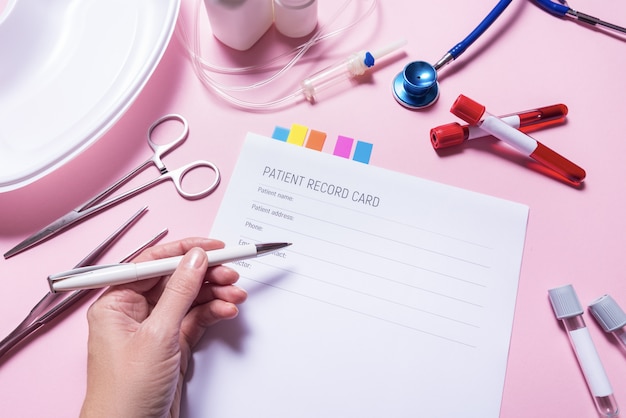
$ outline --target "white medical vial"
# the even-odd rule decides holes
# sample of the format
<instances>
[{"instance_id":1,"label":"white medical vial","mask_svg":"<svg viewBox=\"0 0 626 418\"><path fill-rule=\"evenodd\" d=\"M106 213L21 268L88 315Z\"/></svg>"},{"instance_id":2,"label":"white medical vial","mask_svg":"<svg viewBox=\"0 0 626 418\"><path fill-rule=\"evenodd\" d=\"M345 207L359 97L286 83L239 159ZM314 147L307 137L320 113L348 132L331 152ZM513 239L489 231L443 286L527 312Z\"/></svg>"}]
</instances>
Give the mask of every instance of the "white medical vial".
<instances>
[{"instance_id":1,"label":"white medical vial","mask_svg":"<svg viewBox=\"0 0 626 418\"><path fill-rule=\"evenodd\" d=\"M310 34L315 28L317 24L317 13L318 9L317 0L274 0L274 22L277 30L282 34L288 37L295 38L303 37Z\"/></svg>"},{"instance_id":2,"label":"white medical vial","mask_svg":"<svg viewBox=\"0 0 626 418\"><path fill-rule=\"evenodd\" d=\"M224 44L236 50L244 51L250 48L262 37L272 24L273 20L273 11L272 0L204 0L204 1L213 35Z\"/></svg>"},{"instance_id":3,"label":"white medical vial","mask_svg":"<svg viewBox=\"0 0 626 418\"><path fill-rule=\"evenodd\" d=\"M619 409L610 383L583 317L583 309L572 285L566 285L548 290L550 299L556 318L562 321L579 364L594 400L596 408L602 417L615 418L619 416Z\"/></svg>"},{"instance_id":4,"label":"white medical vial","mask_svg":"<svg viewBox=\"0 0 626 418\"><path fill-rule=\"evenodd\" d=\"M613 298L608 294L602 296L594 301L588 307L605 332L613 334L617 339L626 354L626 314Z\"/></svg>"}]
</instances>

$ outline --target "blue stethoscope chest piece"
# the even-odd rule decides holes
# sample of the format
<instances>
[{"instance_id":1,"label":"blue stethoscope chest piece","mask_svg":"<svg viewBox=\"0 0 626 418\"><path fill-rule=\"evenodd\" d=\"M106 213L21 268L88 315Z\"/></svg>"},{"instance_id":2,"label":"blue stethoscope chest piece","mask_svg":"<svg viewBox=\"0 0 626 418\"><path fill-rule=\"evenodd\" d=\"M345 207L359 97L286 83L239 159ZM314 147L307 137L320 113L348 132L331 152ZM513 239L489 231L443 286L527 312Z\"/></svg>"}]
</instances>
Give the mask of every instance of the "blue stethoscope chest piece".
<instances>
[{"instance_id":1,"label":"blue stethoscope chest piece","mask_svg":"<svg viewBox=\"0 0 626 418\"><path fill-rule=\"evenodd\" d=\"M408 64L401 73L396 76L393 81L393 89L394 97L399 104L410 109L421 109L430 106L438 99L439 93L439 84L437 80L437 73L434 67L429 63L422 61L415 61Z\"/></svg>"}]
</instances>

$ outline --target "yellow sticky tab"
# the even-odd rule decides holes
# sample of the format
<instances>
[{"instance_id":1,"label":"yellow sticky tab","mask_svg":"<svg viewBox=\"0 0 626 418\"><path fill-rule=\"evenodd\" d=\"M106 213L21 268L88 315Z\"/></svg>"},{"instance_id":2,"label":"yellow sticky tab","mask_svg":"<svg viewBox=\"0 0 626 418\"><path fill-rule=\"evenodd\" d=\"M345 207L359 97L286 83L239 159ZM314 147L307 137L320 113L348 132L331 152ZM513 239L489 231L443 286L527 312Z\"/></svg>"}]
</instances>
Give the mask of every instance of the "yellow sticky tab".
<instances>
[{"instance_id":1,"label":"yellow sticky tab","mask_svg":"<svg viewBox=\"0 0 626 418\"><path fill-rule=\"evenodd\" d=\"M294 144L299 146L303 146L306 136L308 132L308 128L305 126L296 124L292 124L290 132L286 142Z\"/></svg>"}]
</instances>

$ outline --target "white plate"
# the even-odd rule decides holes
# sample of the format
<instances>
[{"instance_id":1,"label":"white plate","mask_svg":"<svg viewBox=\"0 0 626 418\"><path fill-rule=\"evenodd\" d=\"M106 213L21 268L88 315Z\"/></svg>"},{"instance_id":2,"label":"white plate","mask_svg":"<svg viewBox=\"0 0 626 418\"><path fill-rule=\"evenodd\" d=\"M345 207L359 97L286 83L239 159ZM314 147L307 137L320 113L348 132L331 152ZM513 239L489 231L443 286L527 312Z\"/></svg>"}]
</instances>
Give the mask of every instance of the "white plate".
<instances>
[{"instance_id":1,"label":"white plate","mask_svg":"<svg viewBox=\"0 0 626 418\"><path fill-rule=\"evenodd\" d=\"M174 29L181 0L10 0L0 20L0 193L20 188L48 174L78 154L100 137L119 119L141 91L163 55Z\"/></svg>"}]
</instances>

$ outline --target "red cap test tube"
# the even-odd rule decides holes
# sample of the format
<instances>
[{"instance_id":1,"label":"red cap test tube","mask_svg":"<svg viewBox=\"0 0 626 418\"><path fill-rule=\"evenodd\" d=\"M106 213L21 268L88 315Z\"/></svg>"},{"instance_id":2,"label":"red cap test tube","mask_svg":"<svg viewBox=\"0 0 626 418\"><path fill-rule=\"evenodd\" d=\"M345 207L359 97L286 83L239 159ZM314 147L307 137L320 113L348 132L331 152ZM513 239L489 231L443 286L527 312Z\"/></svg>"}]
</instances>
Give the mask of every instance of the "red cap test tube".
<instances>
[{"instance_id":1,"label":"red cap test tube","mask_svg":"<svg viewBox=\"0 0 626 418\"><path fill-rule=\"evenodd\" d=\"M498 117L507 124L523 132L530 132L541 129L564 122L568 112L567 106L562 103L509 114ZM466 141L491 135L479 127L470 125L462 125L456 122L438 126L430 130L430 137L432 145L434 149L440 149L458 145Z\"/></svg>"},{"instance_id":2,"label":"red cap test tube","mask_svg":"<svg viewBox=\"0 0 626 418\"><path fill-rule=\"evenodd\" d=\"M460 94L452 107L451 112L471 125L479 126L484 131L503 141L519 151L546 166L575 184L580 184L586 176L585 170L528 135L508 125L499 118L488 113L484 106Z\"/></svg>"}]
</instances>

